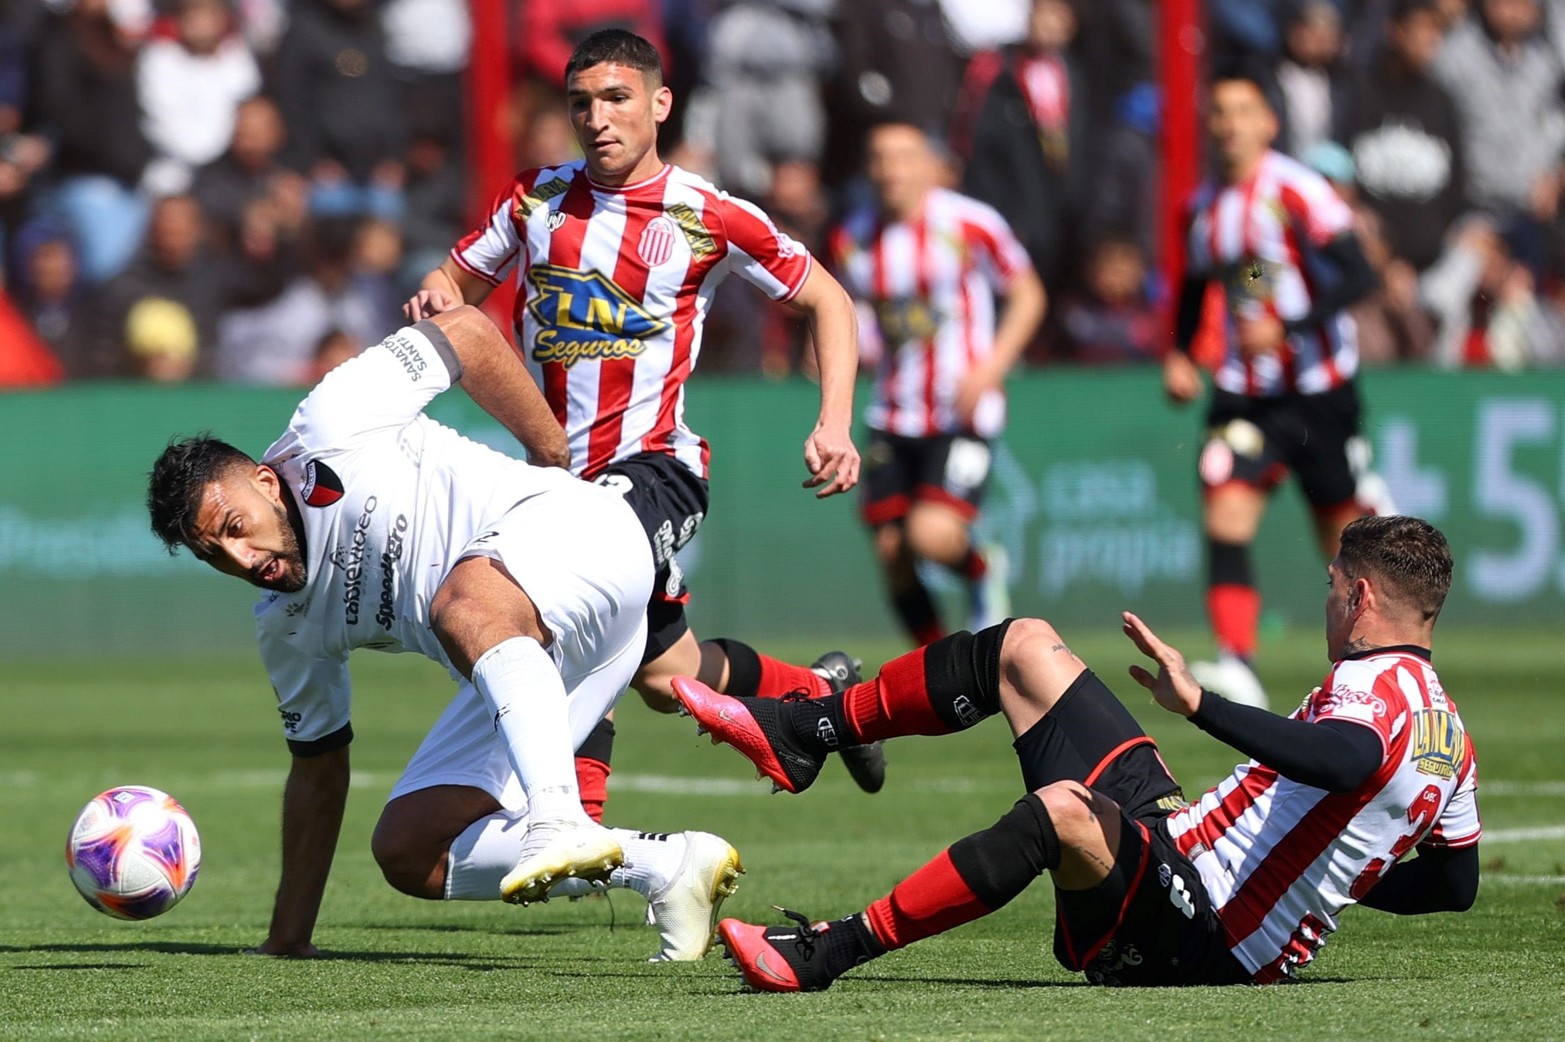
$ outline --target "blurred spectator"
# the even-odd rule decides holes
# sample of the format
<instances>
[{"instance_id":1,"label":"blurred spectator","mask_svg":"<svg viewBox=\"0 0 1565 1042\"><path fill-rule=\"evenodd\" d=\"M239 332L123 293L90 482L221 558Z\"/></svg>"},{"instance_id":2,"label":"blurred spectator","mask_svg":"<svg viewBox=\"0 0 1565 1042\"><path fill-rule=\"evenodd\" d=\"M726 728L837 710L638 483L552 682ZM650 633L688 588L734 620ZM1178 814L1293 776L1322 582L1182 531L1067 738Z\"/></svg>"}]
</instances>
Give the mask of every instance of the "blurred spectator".
<instances>
[{"instance_id":1,"label":"blurred spectator","mask_svg":"<svg viewBox=\"0 0 1565 1042\"><path fill-rule=\"evenodd\" d=\"M201 211L192 195L162 197L153 206L144 249L126 270L101 288L94 305L86 370L94 376L148 375L150 365L161 379L177 371L174 362L188 363L187 375L206 376L212 373L219 318L226 309L273 296L281 289L288 267L282 250L258 229L244 238L246 252L233 259L218 257L206 246ZM146 300L170 301L184 311L194 332L194 345L186 352L182 324L169 309L136 310Z\"/></svg>"},{"instance_id":2,"label":"blurred spectator","mask_svg":"<svg viewBox=\"0 0 1565 1042\"><path fill-rule=\"evenodd\" d=\"M519 169L540 168L562 165L580 157L577 141L567 113L563 95L549 90L524 92L531 98L531 111L527 117L520 139L517 165Z\"/></svg>"},{"instance_id":3,"label":"blurred spectator","mask_svg":"<svg viewBox=\"0 0 1565 1042\"><path fill-rule=\"evenodd\" d=\"M1423 274L1419 291L1426 307L1435 315L1438 330L1431 360L1444 368L1490 367L1511 370L1557 361L1561 349L1553 340L1558 330L1540 306L1529 267L1513 257L1503 236L1490 223L1476 218L1459 224L1452 232L1453 244L1441 261Z\"/></svg>"},{"instance_id":4,"label":"blurred spectator","mask_svg":"<svg viewBox=\"0 0 1565 1042\"><path fill-rule=\"evenodd\" d=\"M416 134L410 146L407 162L408 173L406 216L402 223L402 260L398 296L399 300L415 292L422 275L442 262L452 244L467 231L466 197L467 185L463 171L454 159L451 146L438 136Z\"/></svg>"},{"instance_id":5,"label":"blurred spectator","mask_svg":"<svg viewBox=\"0 0 1565 1042\"><path fill-rule=\"evenodd\" d=\"M810 162L818 161L824 142L825 120L820 83L833 61L834 47L826 22L833 0L729 0L712 20L703 80L687 108L682 162L709 172L720 188L749 197L761 197L768 191L771 174L770 158L779 155Z\"/></svg>"},{"instance_id":6,"label":"blurred spectator","mask_svg":"<svg viewBox=\"0 0 1565 1042\"><path fill-rule=\"evenodd\" d=\"M137 79L145 136L156 153L144 179L144 188L157 195L189 191L195 169L216 159L227 149L234 130L236 108L260 88L260 71L246 44L235 33L228 0L177 0L174 37L149 40L139 56Z\"/></svg>"},{"instance_id":7,"label":"blurred spectator","mask_svg":"<svg viewBox=\"0 0 1565 1042\"><path fill-rule=\"evenodd\" d=\"M1461 119L1469 200L1494 214L1502 231L1530 266L1539 266L1543 250L1540 225L1552 221L1559 207L1561 151L1565 146L1565 100L1561 96L1562 68L1559 56L1540 33L1541 11L1537 0L1480 0L1475 16L1452 28L1434 65L1434 75L1451 94Z\"/></svg>"},{"instance_id":8,"label":"blurred spectator","mask_svg":"<svg viewBox=\"0 0 1565 1042\"><path fill-rule=\"evenodd\" d=\"M130 374L157 383L175 383L187 381L195 374L201 339L194 317L187 306L179 301L155 296L146 296L131 303L124 320L124 343Z\"/></svg>"},{"instance_id":9,"label":"blurred spectator","mask_svg":"<svg viewBox=\"0 0 1565 1042\"><path fill-rule=\"evenodd\" d=\"M1088 108L1081 71L1067 49L1079 28L1074 9L1066 0L1032 0L1026 41L1001 53L976 56L969 67L963 89L966 96L979 99L972 111L972 132L963 191L997 208L1024 244L1037 270L1052 293L1063 284L1076 232L1077 205L1084 196L1087 148Z\"/></svg>"},{"instance_id":10,"label":"blurred spectator","mask_svg":"<svg viewBox=\"0 0 1565 1042\"><path fill-rule=\"evenodd\" d=\"M1347 309L1356 326L1360 362L1371 366L1424 359L1430 351L1435 328L1419 297L1418 274L1413 265L1395 254L1387 239L1385 224L1375 209L1368 205L1359 189L1353 155L1336 142L1320 142L1305 155L1305 164L1326 178L1336 192L1353 210L1354 229L1370 268L1377 277L1376 287Z\"/></svg>"},{"instance_id":11,"label":"blurred spectator","mask_svg":"<svg viewBox=\"0 0 1565 1042\"><path fill-rule=\"evenodd\" d=\"M1029 5L1029 0L986 0L977 4L971 0L939 0L940 5L950 37L959 51L967 55L995 50L1017 43L1025 36Z\"/></svg>"},{"instance_id":12,"label":"blurred spectator","mask_svg":"<svg viewBox=\"0 0 1565 1042\"><path fill-rule=\"evenodd\" d=\"M306 173L311 183L311 211L324 216L371 214L393 220L401 215L404 172L402 160L407 134L404 99L387 53L385 36L370 0L298 0L290 6L290 24L278 52L275 95L289 133L286 155L291 166Z\"/></svg>"},{"instance_id":13,"label":"blurred spectator","mask_svg":"<svg viewBox=\"0 0 1565 1042\"><path fill-rule=\"evenodd\" d=\"M4 291L0 289L0 388L43 387L60 381L64 374L63 367L29 325L26 319L11 303Z\"/></svg>"},{"instance_id":14,"label":"blurred spectator","mask_svg":"<svg viewBox=\"0 0 1565 1042\"><path fill-rule=\"evenodd\" d=\"M333 330L341 330L359 344L376 343L395 322L397 297L388 274L398 262L394 245L387 254L384 225L337 218L315 222L305 249L306 268L279 296L257 307L230 311L222 320L217 371L223 379L273 385L299 385L309 383L320 342Z\"/></svg>"},{"instance_id":15,"label":"blurred spectator","mask_svg":"<svg viewBox=\"0 0 1565 1042\"><path fill-rule=\"evenodd\" d=\"M1073 361L1102 365L1148 362L1159 358L1162 335L1162 318L1148 291L1147 259L1134 235L1125 232L1104 234L1087 254L1085 288L1067 299L1060 322L1068 357Z\"/></svg>"},{"instance_id":16,"label":"blurred spectator","mask_svg":"<svg viewBox=\"0 0 1565 1042\"><path fill-rule=\"evenodd\" d=\"M361 344L343 330L333 328L323 335L317 344L305 384L312 386L339 365L358 355L362 349Z\"/></svg>"},{"instance_id":17,"label":"blurred spectator","mask_svg":"<svg viewBox=\"0 0 1565 1042\"><path fill-rule=\"evenodd\" d=\"M30 184L49 158L50 150L46 139L23 131L29 107L29 83L30 59L44 11L42 5L32 0L0 0L0 276L6 269L8 241L25 216Z\"/></svg>"},{"instance_id":18,"label":"blurred spectator","mask_svg":"<svg viewBox=\"0 0 1565 1042\"><path fill-rule=\"evenodd\" d=\"M592 33L604 28L618 28L628 30L652 42L661 52L665 50L657 4L650 0L522 0L523 18L517 20L516 48L522 75L542 81L555 89L563 90L565 65L574 47Z\"/></svg>"},{"instance_id":19,"label":"blurred spectator","mask_svg":"<svg viewBox=\"0 0 1565 1042\"><path fill-rule=\"evenodd\" d=\"M841 59L828 91L828 126L822 173L827 184L838 185L859 172L864 140L870 127L883 122L906 122L941 136L949 131L964 63L950 37L937 0L851 0L838 5L837 37Z\"/></svg>"},{"instance_id":20,"label":"blurred spectator","mask_svg":"<svg viewBox=\"0 0 1565 1042\"><path fill-rule=\"evenodd\" d=\"M1267 58L1277 55L1282 47L1281 16L1285 0L1207 0L1206 10L1209 30L1212 35L1212 55L1215 67L1227 65L1238 55L1249 55Z\"/></svg>"},{"instance_id":21,"label":"blurred spectator","mask_svg":"<svg viewBox=\"0 0 1565 1042\"><path fill-rule=\"evenodd\" d=\"M1283 55L1276 69L1277 84L1281 95L1284 134L1281 151L1301 159L1312 146L1331 137L1338 94L1342 89L1342 67L1339 63L1343 42L1340 11L1331 0L1296 0L1289 11L1283 37Z\"/></svg>"},{"instance_id":22,"label":"blurred spectator","mask_svg":"<svg viewBox=\"0 0 1565 1042\"><path fill-rule=\"evenodd\" d=\"M436 138L448 148L458 147L463 139L463 115L466 106L461 75L467 66L472 39L472 26L466 0L386 0L380 11L388 56L406 91L410 124L424 136Z\"/></svg>"},{"instance_id":23,"label":"blurred spectator","mask_svg":"<svg viewBox=\"0 0 1565 1042\"><path fill-rule=\"evenodd\" d=\"M1447 229L1467 210L1465 164L1461 125L1453 98L1430 74L1444 34L1435 0L1394 0L1381 51L1372 66L1357 77L1340 112L1339 137L1352 152L1357 171L1357 185L1365 200L1381 216L1390 252L1422 271L1438 259Z\"/></svg>"},{"instance_id":24,"label":"blurred spectator","mask_svg":"<svg viewBox=\"0 0 1565 1042\"><path fill-rule=\"evenodd\" d=\"M144 136L135 78L139 23L115 21L124 7L105 0L77 0L68 10L50 17L40 33L34 64L34 125L56 143L54 173L61 179L50 203L66 223L79 249L82 275L89 282L99 282L119 272L134 254L146 224L147 201L136 191L153 151Z\"/></svg>"},{"instance_id":25,"label":"blurred spectator","mask_svg":"<svg viewBox=\"0 0 1565 1042\"><path fill-rule=\"evenodd\" d=\"M61 362L68 377L81 376L86 340L79 311L83 295L76 254L69 240L46 225L33 225L17 245L19 273L13 288L16 302L34 330Z\"/></svg>"},{"instance_id":26,"label":"blurred spectator","mask_svg":"<svg viewBox=\"0 0 1565 1042\"><path fill-rule=\"evenodd\" d=\"M212 225L213 238L220 249L229 254L240 250L240 239L248 216L258 207L264 208L265 215L286 238L296 236L306 217L308 187L301 177L278 160L287 135L274 101L264 95L243 101L236 114L232 140L225 153L197 172L192 191Z\"/></svg>"},{"instance_id":27,"label":"blurred spectator","mask_svg":"<svg viewBox=\"0 0 1565 1042\"><path fill-rule=\"evenodd\" d=\"M1085 227L1081 237L1088 241L1116 232L1133 235L1145 254L1155 255L1160 195L1158 180L1161 91L1149 81L1124 92L1108 119L1094 121L1103 124L1100 142L1095 146L1091 169L1083 181L1090 186L1082 206L1082 217Z\"/></svg>"}]
</instances>

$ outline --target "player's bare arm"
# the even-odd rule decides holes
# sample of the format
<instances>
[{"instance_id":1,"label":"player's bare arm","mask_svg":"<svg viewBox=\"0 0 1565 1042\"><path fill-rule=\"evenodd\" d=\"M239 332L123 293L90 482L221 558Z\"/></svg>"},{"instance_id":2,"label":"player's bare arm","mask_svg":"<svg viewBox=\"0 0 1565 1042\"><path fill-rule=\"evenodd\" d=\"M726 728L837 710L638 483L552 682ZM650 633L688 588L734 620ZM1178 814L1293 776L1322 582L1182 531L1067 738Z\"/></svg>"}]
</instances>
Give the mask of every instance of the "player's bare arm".
<instances>
[{"instance_id":1,"label":"player's bare arm","mask_svg":"<svg viewBox=\"0 0 1565 1042\"><path fill-rule=\"evenodd\" d=\"M987 392L999 389L1018 362L1045 317L1047 306L1047 295L1042 282L1034 270L1028 269L1016 277L1008 288L997 325L992 353L988 359L974 368L963 381L954 402L955 412L965 422L970 423L979 403Z\"/></svg>"},{"instance_id":2,"label":"player's bare arm","mask_svg":"<svg viewBox=\"0 0 1565 1042\"><path fill-rule=\"evenodd\" d=\"M312 957L320 954L310 942L338 840L349 784L349 756L347 746L317 756L294 756L283 798L282 872L267 940L255 950L257 954L296 957Z\"/></svg>"},{"instance_id":3,"label":"player's bare arm","mask_svg":"<svg viewBox=\"0 0 1565 1042\"><path fill-rule=\"evenodd\" d=\"M447 335L463 369L461 384L476 403L515 435L527 450L532 464L569 468L570 454L566 435L527 368L491 321L474 307L464 306L435 315L431 320Z\"/></svg>"},{"instance_id":4,"label":"player's bare arm","mask_svg":"<svg viewBox=\"0 0 1565 1042\"><path fill-rule=\"evenodd\" d=\"M790 305L808 315L820 379L821 408L814 428L805 443L804 458L811 477L802 484L806 488L816 488L818 499L853 489L859 480L860 458L851 436L854 382L858 366L857 319L850 297L836 279L819 265L814 265L799 292L791 299Z\"/></svg>"},{"instance_id":5,"label":"player's bare arm","mask_svg":"<svg viewBox=\"0 0 1565 1042\"><path fill-rule=\"evenodd\" d=\"M480 305L494 288L490 283L464 270L448 257L442 264L427 274L422 281L419 291L403 305L403 314L410 323L452 310L464 304Z\"/></svg>"}]
</instances>

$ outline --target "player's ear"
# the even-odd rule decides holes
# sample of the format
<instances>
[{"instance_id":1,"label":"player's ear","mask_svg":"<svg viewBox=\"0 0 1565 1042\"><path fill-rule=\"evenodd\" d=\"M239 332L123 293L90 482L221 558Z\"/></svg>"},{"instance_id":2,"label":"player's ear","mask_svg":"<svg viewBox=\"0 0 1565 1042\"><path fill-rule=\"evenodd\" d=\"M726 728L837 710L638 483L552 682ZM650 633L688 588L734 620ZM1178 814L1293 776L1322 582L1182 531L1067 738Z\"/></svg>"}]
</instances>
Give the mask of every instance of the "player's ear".
<instances>
[{"instance_id":1,"label":"player's ear","mask_svg":"<svg viewBox=\"0 0 1565 1042\"><path fill-rule=\"evenodd\" d=\"M264 464L256 464L255 481L257 485L268 499L276 503L281 503L281 479L273 468Z\"/></svg>"},{"instance_id":2,"label":"player's ear","mask_svg":"<svg viewBox=\"0 0 1565 1042\"><path fill-rule=\"evenodd\" d=\"M667 120L671 111L672 101L672 91L665 85L659 85L652 95L654 121L659 124Z\"/></svg>"}]
</instances>

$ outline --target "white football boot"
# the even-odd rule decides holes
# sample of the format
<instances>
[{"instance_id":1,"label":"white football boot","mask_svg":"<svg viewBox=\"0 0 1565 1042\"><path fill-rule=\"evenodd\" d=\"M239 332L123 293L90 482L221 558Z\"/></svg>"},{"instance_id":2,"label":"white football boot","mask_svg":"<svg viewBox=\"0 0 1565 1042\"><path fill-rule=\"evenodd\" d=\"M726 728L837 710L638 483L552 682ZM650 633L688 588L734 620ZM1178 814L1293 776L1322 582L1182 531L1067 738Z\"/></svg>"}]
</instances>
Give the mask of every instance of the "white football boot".
<instances>
[{"instance_id":1,"label":"white football boot","mask_svg":"<svg viewBox=\"0 0 1565 1042\"><path fill-rule=\"evenodd\" d=\"M1201 686L1218 694L1230 701L1263 709L1269 709L1269 701L1255 672L1244 660L1233 654L1225 652L1220 654L1216 662L1197 662L1189 664L1192 674Z\"/></svg>"},{"instance_id":2,"label":"white football boot","mask_svg":"<svg viewBox=\"0 0 1565 1042\"><path fill-rule=\"evenodd\" d=\"M551 887L568 877L606 884L613 870L624 863L624 854L620 843L609 829L584 818L580 821L562 820L540 822L528 825L517 866L501 880L500 893L504 901L524 905L545 900Z\"/></svg>"},{"instance_id":3,"label":"white football boot","mask_svg":"<svg viewBox=\"0 0 1565 1042\"><path fill-rule=\"evenodd\" d=\"M1011 606L1009 591L1009 557L1003 546L997 543L989 543L981 546L980 551L986 566L984 576L969 586L970 604L969 628L974 632L999 624L1010 616Z\"/></svg>"},{"instance_id":4,"label":"white football boot","mask_svg":"<svg viewBox=\"0 0 1565 1042\"><path fill-rule=\"evenodd\" d=\"M661 949L648 961L655 962L700 960L707 952L713 941L722 902L737 890L739 876L744 872L738 851L721 837L706 832L688 831L681 834L685 845L683 855L665 883L653 891L648 906L648 921L659 930Z\"/></svg>"}]
</instances>

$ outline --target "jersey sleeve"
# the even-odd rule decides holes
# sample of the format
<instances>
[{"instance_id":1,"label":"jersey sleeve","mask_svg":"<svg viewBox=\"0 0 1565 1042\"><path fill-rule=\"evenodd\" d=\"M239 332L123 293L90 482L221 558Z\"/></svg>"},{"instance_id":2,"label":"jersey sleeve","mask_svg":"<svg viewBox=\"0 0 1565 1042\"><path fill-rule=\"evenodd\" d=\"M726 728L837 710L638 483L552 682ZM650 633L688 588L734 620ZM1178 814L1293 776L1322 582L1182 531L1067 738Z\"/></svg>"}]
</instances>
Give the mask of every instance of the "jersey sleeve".
<instances>
[{"instance_id":1,"label":"jersey sleeve","mask_svg":"<svg viewBox=\"0 0 1565 1042\"><path fill-rule=\"evenodd\" d=\"M1336 192L1326 180L1310 171L1302 171L1286 179L1280 190L1281 201L1293 225L1302 231L1305 238L1315 247L1323 247L1334 238L1353 230L1353 214L1351 208Z\"/></svg>"},{"instance_id":2,"label":"jersey sleeve","mask_svg":"<svg viewBox=\"0 0 1565 1042\"><path fill-rule=\"evenodd\" d=\"M775 300L784 301L792 299L802 288L813 265L813 258L806 247L781 231L761 210L748 202L724 195L717 201L735 271Z\"/></svg>"},{"instance_id":3,"label":"jersey sleeve","mask_svg":"<svg viewBox=\"0 0 1565 1042\"><path fill-rule=\"evenodd\" d=\"M300 404L288 428L302 451L343 451L378 433L403 428L436 396L460 379L461 367L451 343L442 330L430 320L401 329L331 371Z\"/></svg>"},{"instance_id":4,"label":"jersey sleeve","mask_svg":"<svg viewBox=\"0 0 1565 1042\"><path fill-rule=\"evenodd\" d=\"M291 751L298 756L319 755L345 746L353 740L350 720L351 694L346 653L332 658L313 658L303 654L273 633L262 623L257 627L261 658L277 697L285 739Z\"/></svg>"},{"instance_id":5,"label":"jersey sleeve","mask_svg":"<svg viewBox=\"0 0 1565 1042\"><path fill-rule=\"evenodd\" d=\"M1457 848L1470 846L1480 841L1482 831L1477 802L1477 767L1470 738L1465 737L1465 750L1462 769L1456 791L1432 829L1421 845L1443 848Z\"/></svg>"},{"instance_id":6,"label":"jersey sleeve","mask_svg":"<svg viewBox=\"0 0 1565 1042\"><path fill-rule=\"evenodd\" d=\"M1016 278L1032 268L1031 261L1025 249L1004 218L989 206L976 209L963 223L964 236L978 263L978 268L995 292L1004 295Z\"/></svg>"},{"instance_id":7,"label":"jersey sleeve","mask_svg":"<svg viewBox=\"0 0 1565 1042\"><path fill-rule=\"evenodd\" d=\"M495 286L500 285L515 266L521 250L522 240L512 215L521 191L526 185L524 175L514 180L491 201L486 222L460 239L450 252L451 259L465 271Z\"/></svg>"}]
</instances>

